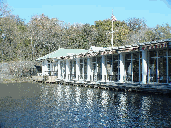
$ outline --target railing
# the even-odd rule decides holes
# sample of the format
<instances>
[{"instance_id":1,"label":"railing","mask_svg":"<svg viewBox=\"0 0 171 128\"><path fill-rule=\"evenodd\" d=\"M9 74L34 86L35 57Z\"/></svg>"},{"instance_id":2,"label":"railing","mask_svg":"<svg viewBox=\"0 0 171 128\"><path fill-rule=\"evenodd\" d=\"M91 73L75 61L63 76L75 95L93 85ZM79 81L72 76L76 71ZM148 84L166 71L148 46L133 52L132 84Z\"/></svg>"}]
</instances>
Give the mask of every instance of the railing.
<instances>
[{"instance_id":1,"label":"railing","mask_svg":"<svg viewBox=\"0 0 171 128\"><path fill-rule=\"evenodd\" d=\"M97 75L97 81L100 81L102 79L102 75L98 74Z\"/></svg>"},{"instance_id":2,"label":"railing","mask_svg":"<svg viewBox=\"0 0 171 128\"><path fill-rule=\"evenodd\" d=\"M84 80L87 80L87 75L84 75Z\"/></svg>"},{"instance_id":3,"label":"railing","mask_svg":"<svg viewBox=\"0 0 171 128\"><path fill-rule=\"evenodd\" d=\"M71 80L75 79L76 78L75 74L68 74L68 79Z\"/></svg>"},{"instance_id":4,"label":"railing","mask_svg":"<svg viewBox=\"0 0 171 128\"><path fill-rule=\"evenodd\" d=\"M37 73L38 76L42 76L42 73Z\"/></svg>"},{"instance_id":5,"label":"railing","mask_svg":"<svg viewBox=\"0 0 171 128\"><path fill-rule=\"evenodd\" d=\"M44 75L43 77L43 81L47 81L48 80L48 76Z\"/></svg>"},{"instance_id":6,"label":"railing","mask_svg":"<svg viewBox=\"0 0 171 128\"><path fill-rule=\"evenodd\" d=\"M79 75L78 78L80 79L84 79L83 76L84 75Z\"/></svg>"},{"instance_id":7,"label":"railing","mask_svg":"<svg viewBox=\"0 0 171 128\"><path fill-rule=\"evenodd\" d=\"M97 81L97 75L93 75L93 81Z\"/></svg>"},{"instance_id":8,"label":"railing","mask_svg":"<svg viewBox=\"0 0 171 128\"><path fill-rule=\"evenodd\" d=\"M109 81L114 81L115 75L108 75L109 79Z\"/></svg>"}]
</instances>

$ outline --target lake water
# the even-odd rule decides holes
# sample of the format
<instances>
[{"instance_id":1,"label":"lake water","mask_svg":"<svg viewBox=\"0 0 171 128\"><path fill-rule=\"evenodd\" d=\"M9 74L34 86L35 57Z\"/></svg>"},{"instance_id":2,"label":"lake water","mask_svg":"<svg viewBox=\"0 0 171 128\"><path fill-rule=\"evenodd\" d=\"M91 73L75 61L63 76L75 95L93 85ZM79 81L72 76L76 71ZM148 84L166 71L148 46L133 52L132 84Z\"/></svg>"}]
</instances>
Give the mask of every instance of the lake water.
<instances>
[{"instance_id":1,"label":"lake water","mask_svg":"<svg viewBox=\"0 0 171 128\"><path fill-rule=\"evenodd\" d=\"M152 95L139 93L125 92L118 92L107 90L79 87L65 85L51 84L37 84L25 83L19 84L0 84L0 127L65 127L120 127L167 127L171 126L171 98L165 96L157 95Z\"/></svg>"}]
</instances>

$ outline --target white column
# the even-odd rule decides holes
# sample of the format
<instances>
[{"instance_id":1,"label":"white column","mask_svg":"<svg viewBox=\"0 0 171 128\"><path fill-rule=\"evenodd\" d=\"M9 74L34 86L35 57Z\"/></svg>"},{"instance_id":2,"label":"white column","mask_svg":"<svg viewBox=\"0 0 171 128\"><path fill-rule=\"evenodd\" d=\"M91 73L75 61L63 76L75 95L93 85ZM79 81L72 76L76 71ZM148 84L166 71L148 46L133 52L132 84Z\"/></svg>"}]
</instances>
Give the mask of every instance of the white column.
<instances>
[{"instance_id":1,"label":"white column","mask_svg":"<svg viewBox=\"0 0 171 128\"><path fill-rule=\"evenodd\" d=\"M71 69L72 67L71 78L74 79L75 79L73 75L74 75L75 65L74 66L74 61L75 61L73 57L72 61L72 65Z\"/></svg>"},{"instance_id":2,"label":"white column","mask_svg":"<svg viewBox=\"0 0 171 128\"><path fill-rule=\"evenodd\" d=\"M106 58L103 54L102 56L102 81L106 81L107 79L107 75L106 62Z\"/></svg>"},{"instance_id":3,"label":"white column","mask_svg":"<svg viewBox=\"0 0 171 128\"><path fill-rule=\"evenodd\" d=\"M84 81L84 57L83 59L83 72L82 70L83 79Z\"/></svg>"},{"instance_id":4,"label":"white column","mask_svg":"<svg viewBox=\"0 0 171 128\"><path fill-rule=\"evenodd\" d=\"M80 58L76 58L76 80L79 80L80 76Z\"/></svg>"},{"instance_id":5,"label":"white column","mask_svg":"<svg viewBox=\"0 0 171 128\"><path fill-rule=\"evenodd\" d=\"M55 71L56 63L54 61L53 66L53 76L55 76Z\"/></svg>"},{"instance_id":6,"label":"white column","mask_svg":"<svg viewBox=\"0 0 171 128\"><path fill-rule=\"evenodd\" d=\"M91 79L92 81L93 79L93 70L91 69L93 69L92 65L93 67L92 62L92 58L90 58L90 65L91 73L90 71Z\"/></svg>"},{"instance_id":7,"label":"white column","mask_svg":"<svg viewBox=\"0 0 171 128\"><path fill-rule=\"evenodd\" d=\"M132 75L131 80L133 83L133 53L131 53L131 77Z\"/></svg>"},{"instance_id":8,"label":"white column","mask_svg":"<svg viewBox=\"0 0 171 128\"><path fill-rule=\"evenodd\" d=\"M158 58L159 60L158 54L158 50L157 52L157 80L155 81L159 82L159 78L158 80L159 76L159 65Z\"/></svg>"},{"instance_id":9,"label":"white column","mask_svg":"<svg viewBox=\"0 0 171 128\"><path fill-rule=\"evenodd\" d=\"M56 74L57 72L58 69L57 68L58 66L56 61L55 63L55 67L54 70ZM57 74L56 75L57 77Z\"/></svg>"},{"instance_id":10,"label":"white column","mask_svg":"<svg viewBox=\"0 0 171 128\"><path fill-rule=\"evenodd\" d=\"M147 72L147 51L143 50L142 53L142 84L146 84Z\"/></svg>"},{"instance_id":11,"label":"white column","mask_svg":"<svg viewBox=\"0 0 171 128\"><path fill-rule=\"evenodd\" d=\"M53 71L52 73L53 69L53 64L54 63L50 62L50 73L52 77L53 73Z\"/></svg>"},{"instance_id":12,"label":"white column","mask_svg":"<svg viewBox=\"0 0 171 128\"><path fill-rule=\"evenodd\" d=\"M117 75L118 73L117 77L117 81L120 81L119 77L120 79L120 67L119 69L120 65L120 55L118 55L118 60L117 58L118 66L117 64L118 68L118 71Z\"/></svg>"},{"instance_id":13,"label":"white column","mask_svg":"<svg viewBox=\"0 0 171 128\"><path fill-rule=\"evenodd\" d=\"M90 58L87 58L87 81L90 81L91 71L91 62Z\"/></svg>"},{"instance_id":14,"label":"white column","mask_svg":"<svg viewBox=\"0 0 171 128\"><path fill-rule=\"evenodd\" d=\"M113 61L114 63L113 57L113 53L112 56L112 63L111 67L112 65L111 70L111 75L113 75Z\"/></svg>"},{"instance_id":15,"label":"white column","mask_svg":"<svg viewBox=\"0 0 171 128\"><path fill-rule=\"evenodd\" d=\"M95 81L97 81L97 76L98 70L97 57L96 58L96 66L95 70L96 68L95 73L95 79L96 77Z\"/></svg>"},{"instance_id":16,"label":"white column","mask_svg":"<svg viewBox=\"0 0 171 128\"><path fill-rule=\"evenodd\" d=\"M60 64L60 60L58 60L58 79L61 79L61 69Z\"/></svg>"},{"instance_id":17,"label":"white column","mask_svg":"<svg viewBox=\"0 0 171 128\"><path fill-rule=\"evenodd\" d=\"M45 72L44 74L45 67L45 63L44 65L45 61L43 59L42 64L42 74L44 77Z\"/></svg>"},{"instance_id":18,"label":"white column","mask_svg":"<svg viewBox=\"0 0 171 128\"><path fill-rule=\"evenodd\" d=\"M147 76L148 76L147 81L149 84L150 80L150 70L148 65L147 67ZM149 52L147 52L147 64L151 63L150 62L150 59Z\"/></svg>"},{"instance_id":19,"label":"white column","mask_svg":"<svg viewBox=\"0 0 171 128\"><path fill-rule=\"evenodd\" d=\"M65 70L64 64L64 60L62 60L62 64L61 71L62 69L61 75L62 73L62 77L64 80L64 74L65 74L64 70Z\"/></svg>"},{"instance_id":20,"label":"white column","mask_svg":"<svg viewBox=\"0 0 171 128\"><path fill-rule=\"evenodd\" d=\"M139 51L139 84L141 80L141 54L140 56L141 53Z\"/></svg>"},{"instance_id":21,"label":"white column","mask_svg":"<svg viewBox=\"0 0 171 128\"><path fill-rule=\"evenodd\" d=\"M124 68L125 62L125 54L124 53L120 53L120 80L118 80L122 83L124 82L125 70L125 66Z\"/></svg>"},{"instance_id":22,"label":"white column","mask_svg":"<svg viewBox=\"0 0 171 128\"><path fill-rule=\"evenodd\" d=\"M167 83L169 83L169 67L168 66L169 62L167 61L169 61L168 56L168 50L167 48L166 55L166 67L167 73L166 71L167 77L166 76L167 80Z\"/></svg>"},{"instance_id":23,"label":"white column","mask_svg":"<svg viewBox=\"0 0 171 128\"><path fill-rule=\"evenodd\" d=\"M55 72L54 71L55 67L55 63L53 61L52 66L52 70L51 75L54 76L55 76Z\"/></svg>"},{"instance_id":24,"label":"white column","mask_svg":"<svg viewBox=\"0 0 171 128\"><path fill-rule=\"evenodd\" d=\"M48 69L48 64L47 60L43 60L42 64L43 63L42 69L42 73L43 77L44 75L48 75L48 71L47 73Z\"/></svg>"},{"instance_id":25,"label":"white column","mask_svg":"<svg viewBox=\"0 0 171 128\"><path fill-rule=\"evenodd\" d=\"M66 61L66 80L69 80L70 68L70 60L68 58Z\"/></svg>"}]
</instances>

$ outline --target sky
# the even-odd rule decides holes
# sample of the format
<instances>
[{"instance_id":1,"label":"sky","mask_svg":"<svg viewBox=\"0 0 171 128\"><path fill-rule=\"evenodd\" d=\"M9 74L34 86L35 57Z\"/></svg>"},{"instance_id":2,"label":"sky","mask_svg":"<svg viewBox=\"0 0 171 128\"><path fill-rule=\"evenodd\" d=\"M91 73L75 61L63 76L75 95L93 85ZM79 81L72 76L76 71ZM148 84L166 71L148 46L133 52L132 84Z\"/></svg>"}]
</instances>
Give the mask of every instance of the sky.
<instances>
[{"instance_id":1,"label":"sky","mask_svg":"<svg viewBox=\"0 0 171 128\"><path fill-rule=\"evenodd\" d=\"M112 9L113 9L113 13L117 20L124 21L128 20L128 18L140 18L145 20L148 27L155 27L157 24L160 25L167 23L171 26L171 0L4 0L4 2L8 3L9 7L13 10L11 14L17 15L21 18L26 20L25 21L27 24L30 20L32 16L42 14L42 13L50 18L57 18L57 19L71 24L78 23L84 24L87 23L93 25L94 21L103 20L110 18L111 18L112 13Z\"/></svg>"}]
</instances>

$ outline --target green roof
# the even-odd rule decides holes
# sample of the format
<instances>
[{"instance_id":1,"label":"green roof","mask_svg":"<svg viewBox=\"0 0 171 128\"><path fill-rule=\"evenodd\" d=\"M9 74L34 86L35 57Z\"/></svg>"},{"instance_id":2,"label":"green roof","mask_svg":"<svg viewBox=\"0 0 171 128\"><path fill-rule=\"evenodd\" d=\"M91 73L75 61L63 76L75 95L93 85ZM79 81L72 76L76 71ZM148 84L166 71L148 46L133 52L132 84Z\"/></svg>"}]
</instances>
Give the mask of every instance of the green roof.
<instances>
[{"instance_id":1,"label":"green roof","mask_svg":"<svg viewBox=\"0 0 171 128\"><path fill-rule=\"evenodd\" d=\"M37 59L35 60L43 60L49 58L59 58L63 56L64 57L70 55L70 56L75 55L81 54L82 53L83 54L87 52L88 52L88 50L80 49L65 49L61 48L61 49L55 51L44 56Z\"/></svg>"}]
</instances>

